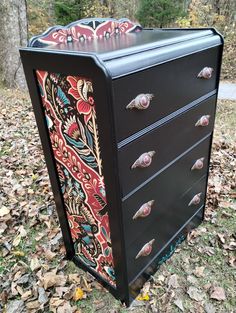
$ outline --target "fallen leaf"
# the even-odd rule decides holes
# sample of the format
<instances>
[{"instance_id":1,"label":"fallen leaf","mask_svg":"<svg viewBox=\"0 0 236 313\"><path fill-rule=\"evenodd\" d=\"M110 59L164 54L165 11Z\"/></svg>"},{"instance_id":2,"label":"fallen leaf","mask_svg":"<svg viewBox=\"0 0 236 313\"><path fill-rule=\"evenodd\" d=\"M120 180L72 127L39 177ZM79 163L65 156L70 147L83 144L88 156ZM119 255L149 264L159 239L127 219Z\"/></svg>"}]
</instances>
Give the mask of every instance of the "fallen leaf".
<instances>
[{"instance_id":1,"label":"fallen leaf","mask_svg":"<svg viewBox=\"0 0 236 313\"><path fill-rule=\"evenodd\" d=\"M222 234L218 233L217 235L221 243L224 244L225 243L225 239L224 234Z\"/></svg>"},{"instance_id":2,"label":"fallen leaf","mask_svg":"<svg viewBox=\"0 0 236 313\"><path fill-rule=\"evenodd\" d=\"M53 252L49 249L45 249L44 251L44 255L47 260L51 261L56 255L57 254Z\"/></svg>"},{"instance_id":3,"label":"fallen leaf","mask_svg":"<svg viewBox=\"0 0 236 313\"><path fill-rule=\"evenodd\" d=\"M22 237L21 237L20 233L19 235L17 235L14 239L12 244L14 247L18 246L20 242Z\"/></svg>"},{"instance_id":4,"label":"fallen leaf","mask_svg":"<svg viewBox=\"0 0 236 313\"><path fill-rule=\"evenodd\" d=\"M201 266L202 267L196 267L194 271L194 275L199 278L204 276L204 273L205 267Z\"/></svg>"},{"instance_id":5,"label":"fallen leaf","mask_svg":"<svg viewBox=\"0 0 236 313\"><path fill-rule=\"evenodd\" d=\"M67 278L66 276L62 275L58 275L52 272L47 272L42 278L43 286L45 290L46 290L51 287L56 286L64 286L66 284Z\"/></svg>"},{"instance_id":6,"label":"fallen leaf","mask_svg":"<svg viewBox=\"0 0 236 313\"><path fill-rule=\"evenodd\" d=\"M21 237L26 237L27 236L27 232L22 224L19 228L19 230L18 230Z\"/></svg>"},{"instance_id":7,"label":"fallen leaf","mask_svg":"<svg viewBox=\"0 0 236 313\"><path fill-rule=\"evenodd\" d=\"M158 275L157 280L161 282L164 282L165 280L165 276L161 275Z\"/></svg>"},{"instance_id":8,"label":"fallen leaf","mask_svg":"<svg viewBox=\"0 0 236 313\"><path fill-rule=\"evenodd\" d=\"M206 283L208 284L203 285L204 290L208 291L211 287L212 286L211 283Z\"/></svg>"},{"instance_id":9,"label":"fallen leaf","mask_svg":"<svg viewBox=\"0 0 236 313\"><path fill-rule=\"evenodd\" d=\"M210 303L206 303L204 307L206 313L215 313L216 311L216 310L212 304Z\"/></svg>"},{"instance_id":10,"label":"fallen leaf","mask_svg":"<svg viewBox=\"0 0 236 313\"><path fill-rule=\"evenodd\" d=\"M232 267L236 268L236 257L234 256L230 256L229 259L229 265Z\"/></svg>"},{"instance_id":11,"label":"fallen leaf","mask_svg":"<svg viewBox=\"0 0 236 313\"><path fill-rule=\"evenodd\" d=\"M21 299L24 301L28 299L32 296L32 292L33 291L29 290L27 291L21 295Z\"/></svg>"},{"instance_id":12,"label":"fallen leaf","mask_svg":"<svg viewBox=\"0 0 236 313\"><path fill-rule=\"evenodd\" d=\"M146 301L150 300L150 298L148 294L143 294L139 295L136 299L136 300L141 301Z\"/></svg>"},{"instance_id":13,"label":"fallen leaf","mask_svg":"<svg viewBox=\"0 0 236 313\"><path fill-rule=\"evenodd\" d=\"M26 306L28 310L38 309L40 306L40 304L38 300L34 300L36 301L31 301L26 303Z\"/></svg>"},{"instance_id":14,"label":"fallen leaf","mask_svg":"<svg viewBox=\"0 0 236 313\"><path fill-rule=\"evenodd\" d=\"M51 298L49 303L50 307L50 311L56 312L55 311L54 309L53 311L53 309L58 307L64 303L65 301L65 300L57 298L53 298L55 297Z\"/></svg>"},{"instance_id":15,"label":"fallen leaf","mask_svg":"<svg viewBox=\"0 0 236 313\"><path fill-rule=\"evenodd\" d=\"M213 289L210 295L210 298L220 301L222 301L226 300L225 290L221 287L213 287Z\"/></svg>"},{"instance_id":16,"label":"fallen leaf","mask_svg":"<svg viewBox=\"0 0 236 313\"><path fill-rule=\"evenodd\" d=\"M63 305L58 307L57 312L58 313L70 313L75 312L76 308L77 307L72 307L70 303L69 302L65 302Z\"/></svg>"},{"instance_id":17,"label":"fallen leaf","mask_svg":"<svg viewBox=\"0 0 236 313\"><path fill-rule=\"evenodd\" d=\"M29 282L30 274L24 274L26 275L22 275L17 281L17 284L27 284Z\"/></svg>"},{"instance_id":18,"label":"fallen leaf","mask_svg":"<svg viewBox=\"0 0 236 313\"><path fill-rule=\"evenodd\" d=\"M76 301L83 299L84 295L84 293L82 289L78 287L78 288L75 289L73 296L73 300Z\"/></svg>"},{"instance_id":19,"label":"fallen leaf","mask_svg":"<svg viewBox=\"0 0 236 313\"><path fill-rule=\"evenodd\" d=\"M24 292L22 287L18 285L17 287L16 285L16 288L18 292L19 295L21 296Z\"/></svg>"},{"instance_id":20,"label":"fallen leaf","mask_svg":"<svg viewBox=\"0 0 236 313\"><path fill-rule=\"evenodd\" d=\"M1 300L3 305L5 305L7 303L8 297L8 292L5 290L3 290L0 295L0 300Z\"/></svg>"},{"instance_id":21,"label":"fallen leaf","mask_svg":"<svg viewBox=\"0 0 236 313\"><path fill-rule=\"evenodd\" d=\"M39 259L37 257L33 257L31 260L30 265L30 269L33 271L38 270L41 266Z\"/></svg>"},{"instance_id":22,"label":"fallen leaf","mask_svg":"<svg viewBox=\"0 0 236 313\"><path fill-rule=\"evenodd\" d=\"M54 296L59 296L61 299L65 293L69 290L69 287L56 287L55 290L56 294L55 292Z\"/></svg>"},{"instance_id":23,"label":"fallen leaf","mask_svg":"<svg viewBox=\"0 0 236 313\"><path fill-rule=\"evenodd\" d=\"M183 303L181 299L178 299L174 301L174 304L182 311L184 311Z\"/></svg>"},{"instance_id":24,"label":"fallen leaf","mask_svg":"<svg viewBox=\"0 0 236 313\"><path fill-rule=\"evenodd\" d=\"M22 257L26 255L25 254L24 252L20 250L15 250L17 251L12 251L12 253L13 255Z\"/></svg>"},{"instance_id":25,"label":"fallen leaf","mask_svg":"<svg viewBox=\"0 0 236 313\"><path fill-rule=\"evenodd\" d=\"M71 283L80 284L81 280L81 276L78 274L69 274L68 277L68 282Z\"/></svg>"},{"instance_id":26,"label":"fallen leaf","mask_svg":"<svg viewBox=\"0 0 236 313\"><path fill-rule=\"evenodd\" d=\"M0 217L2 217L10 213L10 211L6 206L2 206L0 209Z\"/></svg>"},{"instance_id":27,"label":"fallen leaf","mask_svg":"<svg viewBox=\"0 0 236 313\"><path fill-rule=\"evenodd\" d=\"M188 275L187 277L187 281L191 284L193 285L197 284L198 281L197 278L192 275Z\"/></svg>"},{"instance_id":28,"label":"fallen leaf","mask_svg":"<svg viewBox=\"0 0 236 313\"><path fill-rule=\"evenodd\" d=\"M234 241L230 241L230 243L228 244L223 245L223 247L225 250L229 250L232 251L236 250L236 242Z\"/></svg>"},{"instance_id":29,"label":"fallen leaf","mask_svg":"<svg viewBox=\"0 0 236 313\"><path fill-rule=\"evenodd\" d=\"M190 286L187 292L190 298L195 300L196 301L202 301L204 297L203 292L198 289L198 288Z\"/></svg>"},{"instance_id":30,"label":"fallen leaf","mask_svg":"<svg viewBox=\"0 0 236 313\"><path fill-rule=\"evenodd\" d=\"M178 276L176 274L172 274L174 275L171 275L168 281L168 288L177 288L179 287L178 280Z\"/></svg>"},{"instance_id":31,"label":"fallen leaf","mask_svg":"<svg viewBox=\"0 0 236 313\"><path fill-rule=\"evenodd\" d=\"M25 308L24 303L24 301L22 300L15 300L11 301L7 304L6 309L6 313L19 313L23 312L24 308Z\"/></svg>"},{"instance_id":32,"label":"fallen leaf","mask_svg":"<svg viewBox=\"0 0 236 313\"><path fill-rule=\"evenodd\" d=\"M48 297L43 287L39 287L38 290L38 301L40 304L44 304L48 302Z\"/></svg>"},{"instance_id":33,"label":"fallen leaf","mask_svg":"<svg viewBox=\"0 0 236 313\"><path fill-rule=\"evenodd\" d=\"M69 300L72 299L73 296L75 291L75 286L73 283L64 294L63 297L65 300Z\"/></svg>"}]
</instances>

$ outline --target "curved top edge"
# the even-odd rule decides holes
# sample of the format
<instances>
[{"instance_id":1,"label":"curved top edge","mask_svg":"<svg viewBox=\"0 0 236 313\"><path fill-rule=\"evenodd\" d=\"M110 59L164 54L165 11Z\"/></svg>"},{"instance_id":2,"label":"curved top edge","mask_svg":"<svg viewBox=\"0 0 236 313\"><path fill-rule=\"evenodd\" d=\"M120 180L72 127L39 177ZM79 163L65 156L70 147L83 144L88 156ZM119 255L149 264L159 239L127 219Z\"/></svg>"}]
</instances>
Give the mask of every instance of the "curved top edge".
<instances>
[{"instance_id":1,"label":"curved top edge","mask_svg":"<svg viewBox=\"0 0 236 313\"><path fill-rule=\"evenodd\" d=\"M104 37L109 38L110 36L119 35L123 33L138 32L142 30L141 26L132 22L128 18L123 18L118 20L111 18L86 18L71 23L65 26L57 25L49 28L41 34L33 37L29 40L28 47L40 47L42 48L51 45L56 45L62 43L67 44L74 41L79 41L90 40L96 38L100 38Z\"/></svg>"}]
</instances>

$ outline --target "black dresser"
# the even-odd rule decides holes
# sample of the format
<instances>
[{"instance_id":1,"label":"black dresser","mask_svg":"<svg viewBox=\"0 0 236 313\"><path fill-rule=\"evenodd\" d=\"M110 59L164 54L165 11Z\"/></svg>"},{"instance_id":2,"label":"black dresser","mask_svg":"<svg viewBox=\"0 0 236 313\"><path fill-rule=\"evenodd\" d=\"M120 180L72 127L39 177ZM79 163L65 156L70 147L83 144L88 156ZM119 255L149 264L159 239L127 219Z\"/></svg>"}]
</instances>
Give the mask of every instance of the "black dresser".
<instances>
[{"instance_id":1,"label":"black dresser","mask_svg":"<svg viewBox=\"0 0 236 313\"><path fill-rule=\"evenodd\" d=\"M43 34L32 38L28 48L21 48L21 55L47 164L68 258L72 259L80 267L90 272L116 296L128 305L137 295L145 282L174 251L177 245L185 239L188 232L203 220L212 136L214 124L223 42L222 36L215 29L143 29L127 20L99 19L86 19L71 24L66 27L55 26Z\"/></svg>"}]
</instances>

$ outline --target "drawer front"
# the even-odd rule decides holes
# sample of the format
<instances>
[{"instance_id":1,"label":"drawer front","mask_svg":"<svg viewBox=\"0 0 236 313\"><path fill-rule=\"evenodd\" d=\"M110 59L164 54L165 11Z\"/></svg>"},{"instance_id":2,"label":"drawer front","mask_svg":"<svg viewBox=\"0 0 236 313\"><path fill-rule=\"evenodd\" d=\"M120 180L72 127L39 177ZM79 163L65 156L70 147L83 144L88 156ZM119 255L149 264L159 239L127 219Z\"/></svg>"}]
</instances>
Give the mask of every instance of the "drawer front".
<instances>
[{"instance_id":1,"label":"drawer front","mask_svg":"<svg viewBox=\"0 0 236 313\"><path fill-rule=\"evenodd\" d=\"M207 50L165 63L144 71L129 75L123 78L118 79L113 82L114 103L114 109L117 139L118 142L173 112L213 90L217 88L217 78L219 74L220 50L219 46ZM126 106L134 99L141 94L153 94L154 96L150 101L150 105L145 109L126 109ZM210 79L198 78L197 76L204 67L210 67L214 69ZM146 105L145 99L141 97L141 103Z\"/></svg>"},{"instance_id":2,"label":"drawer front","mask_svg":"<svg viewBox=\"0 0 236 313\"><path fill-rule=\"evenodd\" d=\"M210 148L211 135L202 142L169 167L141 189L127 199L123 203L123 221L126 246L130 247L132 244L139 236L147 231L153 223L159 222L161 220L163 224L168 225L169 223L169 218L168 213L184 192L192 187L201 177L207 173ZM202 164L198 163L202 160ZM202 166L197 167L196 164ZM150 201L154 201L151 204Z\"/></svg>"},{"instance_id":3,"label":"drawer front","mask_svg":"<svg viewBox=\"0 0 236 313\"><path fill-rule=\"evenodd\" d=\"M149 229L135 240L131 246L126 249L128 280L130 282L146 267L161 250L175 235L184 225L204 204L206 189L207 175L204 175L194 186L179 197L179 199L166 209L165 213L160 216L157 220L153 222ZM198 203L196 204L189 205L195 195L201 193L201 197Z\"/></svg>"},{"instance_id":4,"label":"drawer front","mask_svg":"<svg viewBox=\"0 0 236 313\"><path fill-rule=\"evenodd\" d=\"M123 195L127 194L142 183L185 151L212 131L214 122L216 96L215 96L208 99L191 109L150 132L134 141L121 149L118 154L118 162ZM147 152L151 152L152 151L157 152L152 156L150 165L146 167L141 167L142 163L133 169L132 166L135 162L137 160ZM210 115L208 126L195 126L196 124L202 116L207 116Z\"/></svg>"}]
</instances>

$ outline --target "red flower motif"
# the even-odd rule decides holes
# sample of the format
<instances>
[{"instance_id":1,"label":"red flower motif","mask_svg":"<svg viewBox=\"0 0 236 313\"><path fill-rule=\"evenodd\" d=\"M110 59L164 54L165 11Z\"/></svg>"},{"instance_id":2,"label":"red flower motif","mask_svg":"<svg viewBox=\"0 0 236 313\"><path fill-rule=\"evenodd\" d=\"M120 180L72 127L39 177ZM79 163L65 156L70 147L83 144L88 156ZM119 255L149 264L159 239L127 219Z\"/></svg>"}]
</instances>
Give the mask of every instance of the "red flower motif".
<instances>
[{"instance_id":1,"label":"red flower motif","mask_svg":"<svg viewBox=\"0 0 236 313\"><path fill-rule=\"evenodd\" d=\"M77 107L78 112L85 115L84 118L86 124L91 117L94 109L94 103L92 82L88 80L71 76L68 76L67 79L71 86L71 87L68 92L70 94L77 100L78 100L76 105Z\"/></svg>"},{"instance_id":2,"label":"red flower motif","mask_svg":"<svg viewBox=\"0 0 236 313\"><path fill-rule=\"evenodd\" d=\"M68 214L67 213L71 234L73 239L78 239L78 235L80 232L80 227L78 222L76 222L76 216Z\"/></svg>"}]
</instances>

